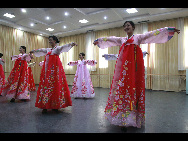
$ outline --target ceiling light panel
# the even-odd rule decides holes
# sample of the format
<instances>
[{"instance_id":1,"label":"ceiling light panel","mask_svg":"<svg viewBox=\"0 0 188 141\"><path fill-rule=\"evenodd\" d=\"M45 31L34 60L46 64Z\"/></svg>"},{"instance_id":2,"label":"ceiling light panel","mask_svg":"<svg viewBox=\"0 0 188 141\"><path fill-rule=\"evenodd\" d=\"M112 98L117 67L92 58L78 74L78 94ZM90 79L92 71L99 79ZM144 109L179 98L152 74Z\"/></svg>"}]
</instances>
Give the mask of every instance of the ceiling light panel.
<instances>
[{"instance_id":1,"label":"ceiling light panel","mask_svg":"<svg viewBox=\"0 0 188 141\"><path fill-rule=\"evenodd\" d=\"M125 10L130 14L138 12L135 8L131 8L129 9Z\"/></svg>"},{"instance_id":2,"label":"ceiling light panel","mask_svg":"<svg viewBox=\"0 0 188 141\"><path fill-rule=\"evenodd\" d=\"M10 18L14 18L16 16L14 15L9 13L5 13L3 16Z\"/></svg>"},{"instance_id":3,"label":"ceiling light panel","mask_svg":"<svg viewBox=\"0 0 188 141\"><path fill-rule=\"evenodd\" d=\"M54 31L54 29L50 28L45 29L49 31Z\"/></svg>"},{"instance_id":4,"label":"ceiling light panel","mask_svg":"<svg viewBox=\"0 0 188 141\"><path fill-rule=\"evenodd\" d=\"M89 21L85 19L83 19L78 21L81 23L88 23Z\"/></svg>"}]
</instances>

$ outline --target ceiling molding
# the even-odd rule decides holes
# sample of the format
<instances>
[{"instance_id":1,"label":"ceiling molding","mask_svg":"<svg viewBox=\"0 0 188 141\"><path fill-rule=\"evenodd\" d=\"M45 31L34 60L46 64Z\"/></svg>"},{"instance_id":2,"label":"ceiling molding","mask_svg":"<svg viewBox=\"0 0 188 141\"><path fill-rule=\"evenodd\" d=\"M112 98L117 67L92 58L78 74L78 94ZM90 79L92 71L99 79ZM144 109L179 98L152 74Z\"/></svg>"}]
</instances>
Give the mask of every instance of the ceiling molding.
<instances>
[{"instance_id":1,"label":"ceiling molding","mask_svg":"<svg viewBox=\"0 0 188 141\"><path fill-rule=\"evenodd\" d=\"M127 8L98 8L90 9L74 8L66 9L70 14L68 18L58 17L62 15L61 10L54 8L39 8L33 9L41 11L37 11L38 15L36 15L36 11L32 11L34 10L28 8L28 15L22 16L22 12L21 14L18 7L15 11L10 8L4 8L7 10L14 11L15 14L17 11L18 18L12 19L7 19L0 15L1 19L0 20L0 24L8 26L15 28L22 28L22 30L36 34L40 34L41 32L44 36L55 35L59 35L62 37L69 35L84 33L89 30L96 30L94 31L110 28L120 27L125 21L130 20L136 24L140 21L144 21L148 20L151 22L159 20L163 20L182 17L186 17L188 14L188 8L165 8L161 10L160 8L155 9L149 8L139 8L141 13L135 13L137 14L128 15L124 9ZM79 19L83 19L86 18L90 19L90 22L86 24L82 24L78 23ZM46 16L54 16L53 21L41 19L41 18ZM36 27L31 27L27 22L39 23ZM44 29L50 27L56 29L52 32L49 32ZM109 18L105 21L103 18L103 16L107 16ZM0 13L7 12L3 9L0 9ZM67 27L66 29L63 28L64 22ZM62 8L62 13L66 10ZM132 15L136 15L137 16L132 16ZM124 12L122 12L125 11L125 15Z\"/></svg>"},{"instance_id":2,"label":"ceiling molding","mask_svg":"<svg viewBox=\"0 0 188 141\"><path fill-rule=\"evenodd\" d=\"M26 32L31 32L32 30L35 34L39 33L38 34L48 35L47 36L51 35L51 34L38 30L37 30L30 28L17 24L14 22L7 21L2 19L0 19L0 23L1 22L8 24L12 27L16 29L18 29L20 27L26 29ZM14 27L17 26L17 28ZM7 25L6 24L6 26L7 26ZM24 29L24 31L25 31L25 30ZM30 31L27 31L28 30Z\"/></svg>"}]
</instances>

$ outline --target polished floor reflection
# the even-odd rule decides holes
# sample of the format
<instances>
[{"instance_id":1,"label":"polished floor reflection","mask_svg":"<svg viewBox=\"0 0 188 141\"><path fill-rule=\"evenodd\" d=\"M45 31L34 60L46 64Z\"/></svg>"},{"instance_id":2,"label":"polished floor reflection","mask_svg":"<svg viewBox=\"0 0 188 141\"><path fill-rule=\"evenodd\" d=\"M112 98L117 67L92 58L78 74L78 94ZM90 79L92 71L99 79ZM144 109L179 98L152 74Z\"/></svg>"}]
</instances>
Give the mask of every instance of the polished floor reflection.
<instances>
[{"instance_id":1,"label":"polished floor reflection","mask_svg":"<svg viewBox=\"0 0 188 141\"><path fill-rule=\"evenodd\" d=\"M112 125L104 118L104 110L106 103L108 97L109 89L101 88L95 88L95 98L91 99L76 99L72 98L73 106L62 109L57 113L53 111L49 110L47 114L42 114L42 110L35 107L36 92L31 92L31 100L27 102L23 102L18 100L14 103L10 103L5 97L0 97L0 133L151 133L149 132L156 133L188 132L188 96L183 92L179 93L175 92L171 92L157 91L146 90L146 122L144 127L140 128L128 127L126 131L121 129L121 127ZM71 91L71 86L69 86L69 87Z\"/></svg>"}]
</instances>

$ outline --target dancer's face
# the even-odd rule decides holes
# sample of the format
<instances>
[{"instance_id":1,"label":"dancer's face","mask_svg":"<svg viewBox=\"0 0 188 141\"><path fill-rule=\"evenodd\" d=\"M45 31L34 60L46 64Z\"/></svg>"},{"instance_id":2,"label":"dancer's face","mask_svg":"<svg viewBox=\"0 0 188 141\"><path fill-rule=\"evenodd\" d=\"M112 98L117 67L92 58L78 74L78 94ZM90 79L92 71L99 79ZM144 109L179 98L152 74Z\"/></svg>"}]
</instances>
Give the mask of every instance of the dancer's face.
<instances>
[{"instance_id":1,"label":"dancer's face","mask_svg":"<svg viewBox=\"0 0 188 141\"><path fill-rule=\"evenodd\" d=\"M49 38L49 42L52 47L54 47L56 45L56 41L54 40L52 39L54 38Z\"/></svg>"},{"instance_id":2,"label":"dancer's face","mask_svg":"<svg viewBox=\"0 0 188 141\"><path fill-rule=\"evenodd\" d=\"M19 49L20 53L25 53L25 48L24 50L21 46Z\"/></svg>"},{"instance_id":3,"label":"dancer's face","mask_svg":"<svg viewBox=\"0 0 188 141\"><path fill-rule=\"evenodd\" d=\"M82 60L84 57L80 54L79 53L79 58Z\"/></svg>"},{"instance_id":4,"label":"dancer's face","mask_svg":"<svg viewBox=\"0 0 188 141\"><path fill-rule=\"evenodd\" d=\"M133 33L134 29L130 23L128 21L124 26L124 31L128 34Z\"/></svg>"}]
</instances>

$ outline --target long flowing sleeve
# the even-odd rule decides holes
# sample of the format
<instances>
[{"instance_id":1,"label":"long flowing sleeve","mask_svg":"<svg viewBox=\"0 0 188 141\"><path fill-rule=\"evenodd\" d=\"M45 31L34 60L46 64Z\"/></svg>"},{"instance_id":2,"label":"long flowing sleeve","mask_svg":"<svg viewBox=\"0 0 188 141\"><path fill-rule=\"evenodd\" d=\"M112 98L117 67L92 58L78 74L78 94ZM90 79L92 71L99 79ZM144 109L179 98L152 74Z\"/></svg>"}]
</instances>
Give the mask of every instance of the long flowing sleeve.
<instances>
[{"instance_id":1,"label":"long flowing sleeve","mask_svg":"<svg viewBox=\"0 0 188 141\"><path fill-rule=\"evenodd\" d=\"M86 64L93 66L98 63L97 62L96 60L95 60L85 60Z\"/></svg>"},{"instance_id":2,"label":"long flowing sleeve","mask_svg":"<svg viewBox=\"0 0 188 141\"><path fill-rule=\"evenodd\" d=\"M168 41L173 37L174 33L174 31L175 27L164 27L166 28L162 28L152 31L148 32L144 34L138 34L134 36L138 38L135 38L139 40L137 41L139 44L154 43L164 43Z\"/></svg>"},{"instance_id":3,"label":"long flowing sleeve","mask_svg":"<svg viewBox=\"0 0 188 141\"><path fill-rule=\"evenodd\" d=\"M31 58L29 54L23 54L21 57L22 60L29 61L31 60Z\"/></svg>"},{"instance_id":4,"label":"long flowing sleeve","mask_svg":"<svg viewBox=\"0 0 188 141\"><path fill-rule=\"evenodd\" d=\"M22 54L24 55L20 54L18 55L13 55L11 58L12 62L13 61L21 57L22 60L30 61L31 60L31 56L30 58L29 54Z\"/></svg>"},{"instance_id":5,"label":"long flowing sleeve","mask_svg":"<svg viewBox=\"0 0 188 141\"><path fill-rule=\"evenodd\" d=\"M72 61L67 64L70 66L78 65L78 61Z\"/></svg>"},{"instance_id":6,"label":"long flowing sleeve","mask_svg":"<svg viewBox=\"0 0 188 141\"><path fill-rule=\"evenodd\" d=\"M71 43L61 46L57 46L53 51L52 50L53 54L59 54L59 55L63 52L68 52L73 46L72 47Z\"/></svg>"},{"instance_id":7,"label":"long flowing sleeve","mask_svg":"<svg viewBox=\"0 0 188 141\"><path fill-rule=\"evenodd\" d=\"M118 54L105 54L103 55L105 59L106 60L117 60L118 58Z\"/></svg>"},{"instance_id":8,"label":"long flowing sleeve","mask_svg":"<svg viewBox=\"0 0 188 141\"><path fill-rule=\"evenodd\" d=\"M98 42L97 46L101 48L102 49L109 47L116 46L121 46L123 43L124 41L125 43L126 37L119 37L111 36L109 37L105 37L99 38L96 40L94 41L98 41Z\"/></svg>"},{"instance_id":9,"label":"long flowing sleeve","mask_svg":"<svg viewBox=\"0 0 188 141\"><path fill-rule=\"evenodd\" d=\"M4 65L4 63L2 58L0 58L0 64L3 65Z\"/></svg>"},{"instance_id":10,"label":"long flowing sleeve","mask_svg":"<svg viewBox=\"0 0 188 141\"><path fill-rule=\"evenodd\" d=\"M36 63L37 62L32 62L34 63L30 63L29 62L28 67L34 67Z\"/></svg>"},{"instance_id":11,"label":"long flowing sleeve","mask_svg":"<svg viewBox=\"0 0 188 141\"><path fill-rule=\"evenodd\" d=\"M49 48L43 48L39 49L33 50L33 54L37 57L44 56L47 54L47 49L51 49Z\"/></svg>"},{"instance_id":12,"label":"long flowing sleeve","mask_svg":"<svg viewBox=\"0 0 188 141\"><path fill-rule=\"evenodd\" d=\"M106 60L108 61L109 60L117 60L118 58L118 54L105 54L103 55L105 59ZM145 57L147 52L145 51L141 53L143 53L143 59Z\"/></svg>"},{"instance_id":13,"label":"long flowing sleeve","mask_svg":"<svg viewBox=\"0 0 188 141\"><path fill-rule=\"evenodd\" d=\"M11 57L12 62L13 61L19 58L21 55L14 55L12 56Z\"/></svg>"}]
</instances>

